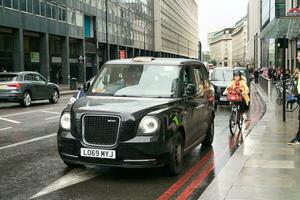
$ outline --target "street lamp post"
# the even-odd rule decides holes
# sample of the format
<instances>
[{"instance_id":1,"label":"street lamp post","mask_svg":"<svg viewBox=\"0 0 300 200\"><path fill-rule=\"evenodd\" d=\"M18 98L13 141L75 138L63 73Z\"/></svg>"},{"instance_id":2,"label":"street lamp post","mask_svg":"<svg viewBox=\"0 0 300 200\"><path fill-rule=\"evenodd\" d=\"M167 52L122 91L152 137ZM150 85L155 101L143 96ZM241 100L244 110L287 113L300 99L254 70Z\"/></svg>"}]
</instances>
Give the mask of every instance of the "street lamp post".
<instances>
[{"instance_id":1,"label":"street lamp post","mask_svg":"<svg viewBox=\"0 0 300 200\"><path fill-rule=\"evenodd\" d=\"M106 16L105 14L106 31L106 59L107 61L110 60L110 51L109 46L108 31L108 0L105 0L105 12Z\"/></svg>"}]
</instances>

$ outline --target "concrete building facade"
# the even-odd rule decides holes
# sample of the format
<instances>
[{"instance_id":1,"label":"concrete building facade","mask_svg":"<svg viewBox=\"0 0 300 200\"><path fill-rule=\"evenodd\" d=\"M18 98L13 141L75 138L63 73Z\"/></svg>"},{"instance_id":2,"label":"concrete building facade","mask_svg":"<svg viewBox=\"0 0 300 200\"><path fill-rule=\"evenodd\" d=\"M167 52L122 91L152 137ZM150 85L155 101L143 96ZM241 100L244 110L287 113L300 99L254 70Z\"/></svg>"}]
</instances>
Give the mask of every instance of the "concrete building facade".
<instances>
[{"instance_id":1,"label":"concrete building facade","mask_svg":"<svg viewBox=\"0 0 300 200\"><path fill-rule=\"evenodd\" d=\"M249 0L247 10L247 44L246 57L246 61L248 66L253 68L257 68L261 66L260 62L261 58L261 44L260 40L261 22L261 11L260 13L261 7L260 0Z\"/></svg>"},{"instance_id":2,"label":"concrete building facade","mask_svg":"<svg viewBox=\"0 0 300 200\"><path fill-rule=\"evenodd\" d=\"M235 28L231 35L232 35L232 61L234 66L244 66L244 68L247 64L246 59L247 39L247 17L243 17L242 19L238 21L235 25Z\"/></svg>"},{"instance_id":3,"label":"concrete building facade","mask_svg":"<svg viewBox=\"0 0 300 200\"><path fill-rule=\"evenodd\" d=\"M154 0L154 9L155 39L155 52L161 52L162 56L166 54L178 55L186 57L194 58L198 58L199 45L198 32L198 4L197 0Z\"/></svg>"},{"instance_id":4,"label":"concrete building facade","mask_svg":"<svg viewBox=\"0 0 300 200\"><path fill-rule=\"evenodd\" d=\"M232 33L234 30L234 28L226 28L216 32L210 33L208 35L208 42L210 49L211 55L211 60L215 60L217 64L217 66L233 66L232 55Z\"/></svg>"},{"instance_id":5,"label":"concrete building facade","mask_svg":"<svg viewBox=\"0 0 300 200\"><path fill-rule=\"evenodd\" d=\"M51 1L39 0L0 0L0 70L15 71L31 70L39 72L50 80L57 83L69 84L70 78L74 77L83 82L94 76L106 60L138 56L189 57L198 58L198 34L196 26L197 22L197 9L195 1L176 1L177 5L170 1L163 1L158 5L152 0L55 0ZM159 19L153 14L157 5L159 9L162 30L161 37L156 40L154 27L159 24ZM184 25L176 24L165 17L171 16ZM177 41L169 37L176 32L179 36ZM174 42L173 46L168 44L168 39ZM190 21L186 24L185 20ZM164 8L169 5L168 9Z\"/></svg>"}]
</instances>

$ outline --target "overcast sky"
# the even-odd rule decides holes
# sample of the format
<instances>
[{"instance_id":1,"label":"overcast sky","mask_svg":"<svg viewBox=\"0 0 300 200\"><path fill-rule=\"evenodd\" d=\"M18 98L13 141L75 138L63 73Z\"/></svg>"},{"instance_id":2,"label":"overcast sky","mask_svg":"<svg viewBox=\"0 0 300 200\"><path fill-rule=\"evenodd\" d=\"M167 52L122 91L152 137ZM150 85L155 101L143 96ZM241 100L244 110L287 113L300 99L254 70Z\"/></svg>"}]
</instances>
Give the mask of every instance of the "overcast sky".
<instances>
[{"instance_id":1,"label":"overcast sky","mask_svg":"<svg viewBox=\"0 0 300 200\"><path fill-rule=\"evenodd\" d=\"M239 21L242 17L246 15L247 9L248 0L199 0L199 36L201 41L203 45L203 50L208 50L207 39L207 33L213 31L217 30L220 28L234 26L235 22Z\"/></svg>"}]
</instances>

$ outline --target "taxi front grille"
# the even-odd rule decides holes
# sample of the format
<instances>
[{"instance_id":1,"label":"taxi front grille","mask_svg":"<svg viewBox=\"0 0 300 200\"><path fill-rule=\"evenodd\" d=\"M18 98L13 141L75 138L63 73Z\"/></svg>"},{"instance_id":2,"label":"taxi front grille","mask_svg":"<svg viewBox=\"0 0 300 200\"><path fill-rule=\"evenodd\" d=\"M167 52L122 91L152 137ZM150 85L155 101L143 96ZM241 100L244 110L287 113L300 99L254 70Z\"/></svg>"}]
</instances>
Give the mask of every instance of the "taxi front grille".
<instances>
[{"instance_id":1,"label":"taxi front grille","mask_svg":"<svg viewBox=\"0 0 300 200\"><path fill-rule=\"evenodd\" d=\"M116 144L117 142L120 123L120 118L115 116L84 116L83 119L83 140L86 144L90 145L103 146L112 146Z\"/></svg>"}]
</instances>

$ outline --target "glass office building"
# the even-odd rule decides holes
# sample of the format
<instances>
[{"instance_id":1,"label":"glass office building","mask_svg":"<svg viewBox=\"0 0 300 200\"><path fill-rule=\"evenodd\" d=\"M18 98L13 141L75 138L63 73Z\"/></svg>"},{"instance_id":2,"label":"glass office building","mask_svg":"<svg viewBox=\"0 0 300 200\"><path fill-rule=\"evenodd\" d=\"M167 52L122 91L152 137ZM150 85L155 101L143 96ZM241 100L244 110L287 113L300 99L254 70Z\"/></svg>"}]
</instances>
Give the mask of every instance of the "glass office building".
<instances>
[{"instance_id":1,"label":"glass office building","mask_svg":"<svg viewBox=\"0 0 300 200\"><path fill-rule=\"evenodd\" d=\"M120 52L127 57L131 57L141 55L155 56L154 48L153 1L151 0L61 0L57 1L35 0L0 0L0 70L13 71L33 70L41 73L53 82L67 84L72 77L76 78L81 82L87 80L93 76L107 59L116 59L120 57Z\"/></svg>"},{"instance_id":2,"label":"glass office building","mask_svg":"<svg viewBox=\"0 0 300 200\"><path fill-rule=\"evenodd\" d=\"M272 67L277 66L279 67L284 65L292 71L297 67L300 68L299 63L297 63L296 56L297 53L300 49L300 13L298 8L296 7L300 5L300 0L261 0L261 44L262 48L261 57L262 58L261 63L262 67ZM282 63L283 59L282 58L283 49L278 48L276 44L278 38L285 38L289 39L288 46L286 63Z\"/></svg>"}]
</instances>

